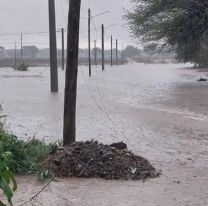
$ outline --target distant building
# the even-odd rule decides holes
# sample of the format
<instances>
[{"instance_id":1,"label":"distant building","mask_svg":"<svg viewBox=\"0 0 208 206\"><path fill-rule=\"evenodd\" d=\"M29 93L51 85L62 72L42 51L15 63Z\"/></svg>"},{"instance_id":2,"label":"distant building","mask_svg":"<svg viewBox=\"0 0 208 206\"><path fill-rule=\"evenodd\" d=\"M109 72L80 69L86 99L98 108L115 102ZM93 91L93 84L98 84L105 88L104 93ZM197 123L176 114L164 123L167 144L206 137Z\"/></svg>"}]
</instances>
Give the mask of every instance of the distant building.
<instances>
[{"instance_id":1,"label":"distant building","mask_svg":"<svg viewBox=\"0 0 208 206\"><path fill-rule=\"evenodd\" d=\"M4 59L6 57L5 52L5 48L0 46L0 59Z\"/></svg>"}]
</instances>

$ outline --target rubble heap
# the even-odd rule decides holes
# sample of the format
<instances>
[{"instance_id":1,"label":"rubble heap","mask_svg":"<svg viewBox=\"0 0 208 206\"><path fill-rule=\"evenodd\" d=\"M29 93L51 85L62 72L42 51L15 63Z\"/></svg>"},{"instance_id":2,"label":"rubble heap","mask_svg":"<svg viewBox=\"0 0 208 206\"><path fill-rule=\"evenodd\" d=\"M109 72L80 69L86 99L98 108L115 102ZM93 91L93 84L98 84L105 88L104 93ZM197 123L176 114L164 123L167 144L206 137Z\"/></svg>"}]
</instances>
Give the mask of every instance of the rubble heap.
<instances>
[{"instance_id":1,"label":"rubble heap","mask_svg":"<svg viewBox=\"0 0 208 206\"><path fill-rule=\"evenodd\" d=\"M80 142L76 142L69 146L57 149L54 153L50 155L48 159L42 164L43 168L48 170L52 172L55 176L60 177L83 177L87 178L91 177L108 179L112 179L137 180L157 177L159 174L155 169L149 162L148 160L142 157L134 155L132 152L127 149L127 145L122 142L116 143L109 145L105 145L92 140L93 141Z\"/></svg>"}]
</instances>

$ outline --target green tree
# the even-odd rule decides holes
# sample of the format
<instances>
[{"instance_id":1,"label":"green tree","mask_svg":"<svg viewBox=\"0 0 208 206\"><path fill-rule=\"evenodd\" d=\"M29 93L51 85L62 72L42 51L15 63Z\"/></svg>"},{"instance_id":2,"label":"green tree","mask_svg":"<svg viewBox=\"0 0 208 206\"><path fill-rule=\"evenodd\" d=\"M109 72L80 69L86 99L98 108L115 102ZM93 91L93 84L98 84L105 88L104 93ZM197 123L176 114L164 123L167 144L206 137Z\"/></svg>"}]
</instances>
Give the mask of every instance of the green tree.
<instances>
[{"instance_id":1,"label":"green tree","mask_svg":"<svg viewBox=\"0 0 208 206\"><path fill-rule=\"evenodd\" d=\"M133 9L127 12L125 16L126 19L129 24L132 35L146 43L155 43L166 44L172 46L175 50L177 55L177 59L182 62L192 62L200 66L208 65L208 58L204 58L208 55L208 49L206 49L208 45L207 39L208 35L208 2L205 0L138 0L132 0L134 5Z\"/></svg>"}]
</instances>

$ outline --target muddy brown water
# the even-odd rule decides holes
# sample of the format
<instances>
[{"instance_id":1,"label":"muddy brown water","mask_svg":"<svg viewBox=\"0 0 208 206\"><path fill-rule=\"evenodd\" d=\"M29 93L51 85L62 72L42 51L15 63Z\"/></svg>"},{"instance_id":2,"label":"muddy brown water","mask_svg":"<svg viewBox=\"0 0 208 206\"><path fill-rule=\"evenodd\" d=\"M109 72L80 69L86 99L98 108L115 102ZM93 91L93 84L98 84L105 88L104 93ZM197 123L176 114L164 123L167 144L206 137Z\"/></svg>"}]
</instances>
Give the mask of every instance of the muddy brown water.
<instances>
[{"instance_id":1,"label":"muddy brown water","mask_svg":"<svg viewBox=\"0 0 208 206\"><path fill-rule=\"evenodd\" d=\"M87 72L87 67L79 67L77 114L77 140L95 139L105 143L110 143L122 140L128 143L130 149L136 153L145 157L158 169L162 171L162 175L158 178L144 182L138 181L106 181L98 179L62 179L57 182L52 182L49 187L40 194L36 200L35 205L87 205L92 206L96 205L107 206L111 205L132 206L136 205L149 206L208 206L208 127L208 82L198 82L197 79L201 76L207 76L206 71L200 72L193 69L186 69L187 65L163 64L148 65L140 64L131 64L112 68L108 67L103 73L100 67L93 67L93 76L89 78ZM27 72L16 72L10 69L0 69L0 101L3 105L4 112L7 116L8 129L23 139L35 136L46 141L55 141L62 138L63 111L64 72L59 69L59 85L60 93L51 95L49 85L49 68L32 68ZM32 177L18 177L19 188L14 199L15 205L19 205L38 192L44 185Z\"/></svg>"}]
</instances>

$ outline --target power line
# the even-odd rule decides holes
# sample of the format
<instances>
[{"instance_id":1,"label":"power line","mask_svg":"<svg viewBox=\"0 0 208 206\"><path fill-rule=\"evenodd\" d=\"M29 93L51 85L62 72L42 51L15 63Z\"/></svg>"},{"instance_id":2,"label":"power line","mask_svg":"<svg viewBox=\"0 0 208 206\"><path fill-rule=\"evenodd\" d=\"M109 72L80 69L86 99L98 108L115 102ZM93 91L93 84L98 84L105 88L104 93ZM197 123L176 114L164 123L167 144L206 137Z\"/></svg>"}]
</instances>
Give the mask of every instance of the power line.
<instances>
[{"instance_id":1,"label":"power line","mask_svg":"<svg viewBox=\"0 0 208 206\"><path fill-rule=\"evenodd\" d=\"M12 32L4 33L0 33L0 36L14 36L21 35L21 33L24 35L32 35L36 34L34 35L43 34L49 34L49 32L43 31L30 32L24 31L26 32ZM56 31L57 33L62 31L59 30Z\"/></svg>"},{"instance_id":2,"label":"power line","mask_svg":"<svg viewBox=\"0 0 208 206\"><path fill-rule=\"evenodd\" d=\"M65 24L65 26L67 26L67 22L66 17L64 11L63 6L61 2L61 0L59 0L59 4L61 9L62 16L64 20Z\"/></svg>"}]
</instances>

